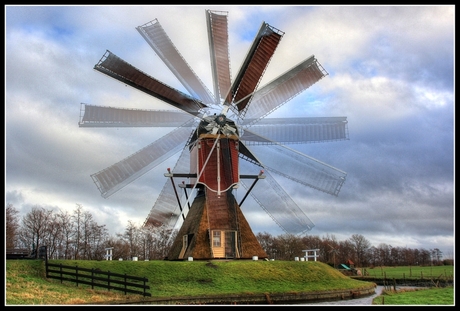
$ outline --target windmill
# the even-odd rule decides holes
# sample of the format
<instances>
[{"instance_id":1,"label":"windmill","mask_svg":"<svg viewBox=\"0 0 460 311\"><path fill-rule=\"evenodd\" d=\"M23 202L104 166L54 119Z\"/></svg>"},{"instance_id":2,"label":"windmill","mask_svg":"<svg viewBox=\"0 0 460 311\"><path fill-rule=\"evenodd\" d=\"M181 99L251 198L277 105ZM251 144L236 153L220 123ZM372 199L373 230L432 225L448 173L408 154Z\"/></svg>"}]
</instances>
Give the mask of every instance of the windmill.
<instances>
[{"instance_id":1,"label":"windmill","mask_svg":"<svg viewBox=\"0 0 460 311\"><path fill-rule=\"evenodd\" d=\"M259 83L284 33L266 22L262 23L235 78L231 78L228 36L228 12L205 10L213 81L213 93L208 89L180 54L157 19L135 28L181 83L189 94L184 93L167 85L136 68L113 53L107 50L94 69L125 84L172 105L172 110L127 109L118 107L97 106L81 103L79 127L174 127L172 131L126 158L92 175L92 179L105 199L175 154L180 155L173 169L168 168L165 174L172 184L167 179L143 226L162 226L172 228L183 222L168 256L169 260L225 258L246 259L255 257L264 258L268 257L258 242L240 207L249 194L285 233L298 234L311 230L314 225L302 210L280 185L273 175L279 175L298 183L332 195L337 196L345 180L346 173L286 146L292 144L348 140L347 117L324 117L266 118L274 111L327 75L326 71L314 56L308 57L259 89ZM247 192L238 203L234 192L241 187ZM176 184L177 178L186 179ZM180 196L178 188L184 190Z\"/></svg>"}]
</instances>

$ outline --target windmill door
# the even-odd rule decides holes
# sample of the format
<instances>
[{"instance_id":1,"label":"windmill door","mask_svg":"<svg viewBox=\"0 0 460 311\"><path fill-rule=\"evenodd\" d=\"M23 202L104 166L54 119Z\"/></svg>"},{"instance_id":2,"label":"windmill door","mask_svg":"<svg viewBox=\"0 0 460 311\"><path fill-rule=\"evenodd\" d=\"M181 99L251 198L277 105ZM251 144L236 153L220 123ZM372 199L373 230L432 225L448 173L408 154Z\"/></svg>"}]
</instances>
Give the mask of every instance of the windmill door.
<instances>
[{"instance_id":1,"label":"windmill door","mask_svg":"<svg viewBox=\"0 0 460 311\"><path fill-rule=\"evenodd\" d=\"M238 257L238 251L236 246L237 244L236 231L229 231L213 230L213 252L214 258L233 258Z\"/></svg>"},{"instance_id":2,"label":"windmill door","mask_svg":"<svg viewBox=\"0 0 460 311\"><path fill-rule=\"evenodd\" d=\"M234 231L226 231L225 234L225 257L228 258L235 258L236 252L236 232Z\"/></svg>"}]
</instances>

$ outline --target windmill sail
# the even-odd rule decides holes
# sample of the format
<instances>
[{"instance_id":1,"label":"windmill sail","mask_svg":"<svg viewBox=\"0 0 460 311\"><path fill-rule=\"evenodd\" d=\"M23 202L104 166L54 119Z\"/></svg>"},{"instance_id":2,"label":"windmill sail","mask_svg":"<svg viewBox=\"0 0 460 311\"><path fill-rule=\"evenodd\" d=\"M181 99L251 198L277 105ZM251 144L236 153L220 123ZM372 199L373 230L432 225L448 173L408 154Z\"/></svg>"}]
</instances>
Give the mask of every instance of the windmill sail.
<instances>
[{"instance_id":1,"label":"windmill sail","mask_svg":"<svg viewBox=\"0 0 460 311\"><path fill-rule=\"evenodd\" d=\"M156 141L124 159L103 170L91 175L91 177L105 199L147 172L176 153L182 148L190 135L190 126L193 120L177 128Z\"/></svg>"},{"instance_id":2,"label":"windmill sail","mask_svg":"<svg viewBox=\"0 0 460 311\"><path fill-rule=\"evenodd\" d=\"M242 125L254 123L247 129L245 130L240 140L245 141L246 145L258 145L262 144L266 145L277 144L299 144L334 141L345 140L349 139L347 123L347 117L307 117L305 118L266 118L258 120L255 124L254 119L246 119Z\"/></svg>"},{"instance_id":3,"label":"windmill sail","mask_svg":"<svg viewBox=\"0 0 460 311\"><path fill-rule=\"evenodd\" d=\"M214 93L219 101L219 103L221 98L226 103L231 103L231 98L230 90L231 84L230 60L228 42L228 21L227 19L228 13L226 12L206 10L206 15L211 62L211 64L214 88Z\"/></svg>"},{"instance_id":4,"label":"windmill sail","mask_svg":"<svg viewBox=\"0 0 460 311\"><path fill-rule=\"evenodd\" d=\"M314 56L311 56L286 72L273 80L255 92L250 106L245 114L246 120L253 119L251 123L253 123L267 115L283 105L321 79L328 74Z\"/></svg>"},{"instance_id":5,"label":"windmill sail","mask_svg":"<svg viewBox=\"0 0 460 311\"><path fill-rule=\"evenodd\" d=\"M241 118L244 117L247 107L252 98L252 94L256 89L265 71L267 66L277 47L284 33L272 26L264 22L261 26L238 73L231 87L233 107L239 114Z\"/></svg>"},{"instance_id":6,"label":"windmill sail","mask_svg":"<svg viewBox=\"0 0 460 311\"><path fill-rule=\"evenodd\" d=\"M82 103L80 116L79 127L178 127L193 119L190 115L177 111L157 110L135 109L118 108L112 107L90 105Z\"/></svg>"},{"instance_id":7,"label":"windmill sail","mask_svg":"<svg viewBox=\"0 0 460 311\"><path fill-rule=\"evenodd\" d=\"M171 71L179 80L192 96L199 98L205 103L209 105L214 105L214 100L213 96L203 83L197 76L178 51L156 18L152 21L136 28L152 48L163 61Z\"/></svg>"},{"instance_id":8,"label":"windmill sail","mask_svg":"<svg viewBox=\"0 0 460 311\"><path fill-rule=\"evenodd\" d=\"M156 226L165 226L171 229L174 227L182 214L186 215L189 209L183 206L181 212L180 207L178 204L176 194L170 180L166 180L164 185L151 210L144 223L143 226L147 226L151 225ZM174 171L182 172L187 171L190 163L190 155L188 148L184 148L181 153L177 162L173 170Z\"/></svg>"},{"instance_id":9,"label":"windmill sail","mask_svg":"<svg viewBox=\"0 0 460 311\"><path fill-rule=\"evenodd\" d=\"M275 145L268 148L259 149L261 146L254 146L251 148L261 161L266 169L272 171L296 182L326 193L337 196L346 178L346 173L336 168L288 147L280 145Z\"/></svg>"},{"instance_id":10,"label":"windmill sail","mask_svg":"<svg viewBox=\"0 0 460 311\"><path fill-rule=\"evenodd\" d=\"M194 115L197 115L200 109L206 107L202 102L167 85L149 76L109 51L106 52L100 61L95 65L94 69L148 94L161 100L177 108Z\"/></svg>"},{"instance_id":11,"label":"windmill sail","mask_svg":"<svg viewBox=\"0 0 460 311\"><path fill-rule=\"evenodd\" d=\"M264 174L266 177L258 182L257 187L253 188L250 194L260 206L274 221L284 232L292 234L300 234L311 230L314 226L313 222L308 217L292 199L273 177L270 173L265 171ZM241 182L245 189L249 189L250 183L246 180L242 180ZM248 165L243 162L242 165L247 169Z\"/></svg>"}]
</instances>

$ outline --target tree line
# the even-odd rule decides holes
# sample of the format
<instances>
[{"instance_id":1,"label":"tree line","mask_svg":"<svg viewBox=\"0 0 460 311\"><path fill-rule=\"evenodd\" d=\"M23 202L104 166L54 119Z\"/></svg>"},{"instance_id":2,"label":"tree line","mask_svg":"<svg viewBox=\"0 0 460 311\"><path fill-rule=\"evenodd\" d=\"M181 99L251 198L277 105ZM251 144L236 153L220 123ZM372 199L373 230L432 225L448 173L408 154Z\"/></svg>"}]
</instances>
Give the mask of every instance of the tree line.
<instances>
[{"instance_id":1,"label":"tree line","mask_svg":"<svg viewBox=\"0 0 460 311\"><path fill-rule=\"evenodd\" d=\"M162 227L146 226L139 227L129 220L124 232L110 235L105 225L98 224L91 213L78 204L73 212L50 209L46 209L38 205L32 207L31 211L20 218L19 211L9 202L6 206L5 220L6 232L6 249L25 248L31 252L40 246L47 245L48 259L101 260L106 260L107 248L112 248L112 258L116 260L120 258L127 260L136 257L140 260L161 260L166 257L178 231ZM337 240L333 234L322 237L308 235L300 236L289 234L274 236L266 232L255 234L258 240L270 259L279 260L293 260L297 257L302 257L306 255L305 250L317 249L317 260L335 267L350 261L357 267L425 265L436 265L453 264L452 260L443 260L443 253L438 249L413 249L405 247L395 247L384 243L374 246L363 236L359 234L353 234L349 239L342 241Z\"/></svg>"}]
</instances>

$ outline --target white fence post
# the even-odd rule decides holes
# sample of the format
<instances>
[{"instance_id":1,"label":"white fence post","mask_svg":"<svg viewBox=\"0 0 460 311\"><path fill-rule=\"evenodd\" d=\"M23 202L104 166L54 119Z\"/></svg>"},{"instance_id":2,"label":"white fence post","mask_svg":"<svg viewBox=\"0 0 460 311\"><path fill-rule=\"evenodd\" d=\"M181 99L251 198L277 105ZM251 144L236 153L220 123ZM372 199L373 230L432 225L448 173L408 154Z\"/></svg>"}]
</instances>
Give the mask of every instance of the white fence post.
<instances>
[{"instance_id":1,"label":"white fence post","mask_svg":"<svg viewBox=\"0 0 460 311\"><path fill-rule=\"evenodd\" d=\"M306 261L308 261L308 258L314 258L314 261L317 261L317 257L319 257L319 255L317 255L317 251L321 250L319 249L311 249L309 250L303 250L304 253L305 251L305 256L304 256ZM313 254L308 254L311 252L313 252Z\"/></svg>"}]
</instances>

